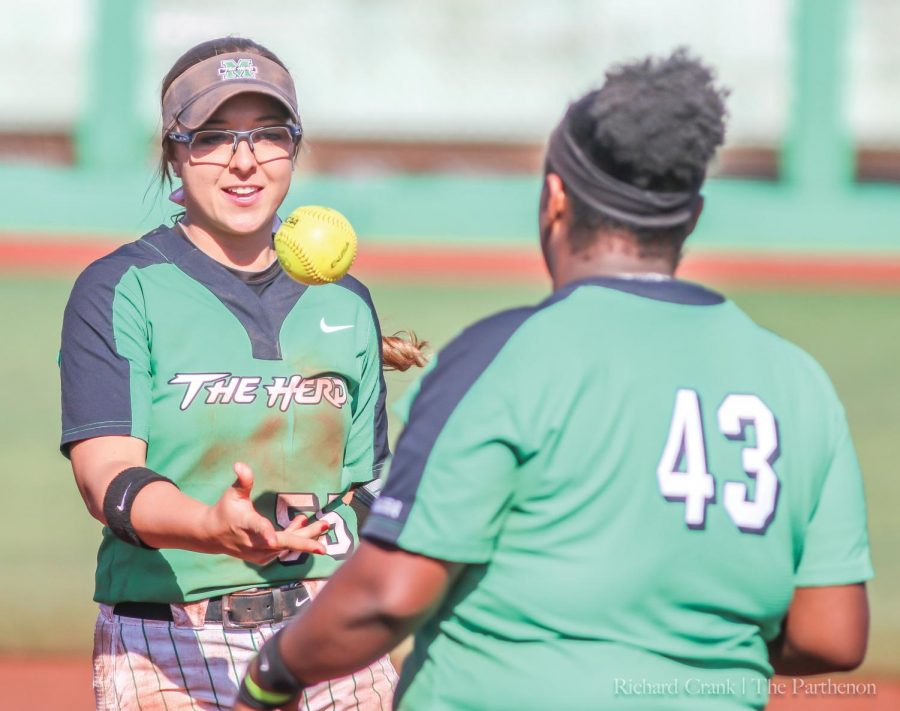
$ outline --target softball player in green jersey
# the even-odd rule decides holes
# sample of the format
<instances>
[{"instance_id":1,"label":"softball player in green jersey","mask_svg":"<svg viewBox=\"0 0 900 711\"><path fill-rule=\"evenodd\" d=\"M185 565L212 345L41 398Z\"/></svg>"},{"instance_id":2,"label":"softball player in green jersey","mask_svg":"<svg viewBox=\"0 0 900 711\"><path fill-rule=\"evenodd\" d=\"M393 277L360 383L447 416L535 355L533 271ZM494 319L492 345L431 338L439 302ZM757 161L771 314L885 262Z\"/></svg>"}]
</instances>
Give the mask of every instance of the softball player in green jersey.
<instances>
[{"instance_id":1,"label":"softball player in green jersey","mask_svg":"<svg viewBox=\"0 0 900 711\"><path fill-rule=\"evenodd\" d=\"M540 305L497 314L467 329L439 354L415 391L385 487L362 531L364 542L315 603L263 649L242 684L239 708L273 708L311 684L368 663L410 630L417 630L415 649L404 665L395 708L407 710L762 709L772 671L801 674L850 669L862 662L869 615L864 584L871 574L861 478L841 403L824 372L805 352L760 327L721 294L674 278L683 242L698 221L705 168L724 136L724 96L709 70L681 50L669 57L616 67L602 87L574 103L550 138L540 212L541 244L555 292Z\"/></svg>"},{"instance_id":2,"label":"softball player in green jersey","mask_svg":"<svg viewBox=\"0 0 900 711\"><path fill-rule=\"evenodd\" d=\"M327 286L305 288L281 271L272 244L272 220L286 194L302 132L292 78L274 54L247 39L228 38L199 44L178 60L163 82L163 177L173 170L181 179L184 214L173 228L163 226L91 265L78 279L66 309L60 355L63 417L62 449L71 459L75 477L90 512L106 525L98 556L95 599L100 605L94 645L94 684L98 709L222 709L232 704L246 663L264 641L309 600L358 543L356 487L377 479L388 452L380 328L367 288L351 277ZM388 709L396 676L386 656L338 680L309 689L298 702L303 709ZM388 340L384 362L401 368L422 357L410 343L404 355Z\"/></svg>"}]
</instances>

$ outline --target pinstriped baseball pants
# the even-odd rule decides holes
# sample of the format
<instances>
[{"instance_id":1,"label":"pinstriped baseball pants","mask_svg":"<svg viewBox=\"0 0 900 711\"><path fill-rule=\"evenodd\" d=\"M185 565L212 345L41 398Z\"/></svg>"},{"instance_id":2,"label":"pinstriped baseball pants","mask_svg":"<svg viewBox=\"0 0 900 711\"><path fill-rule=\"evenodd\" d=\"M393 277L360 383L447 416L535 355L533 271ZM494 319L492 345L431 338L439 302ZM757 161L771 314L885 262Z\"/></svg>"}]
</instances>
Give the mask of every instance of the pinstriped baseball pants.
<instances>
[{"instance_id":1,"label":"pinstriped baseball pants","mask_svg":"<svg viewBox=\"0 0 900 711\"><path fill-rule=\"evenodd\" d=\"M113 615L111 606L101 605L95 629L93 664L93 684L98 711L199 711L228 710L235 699L245 668L263 643L272 637L282 624L264 625L252 630L225 629L219 624L192 625L176 618L176 622L147 620ZM298 711L391 711L397 675L389 659L385 657L370 666L346 677L316 685L305 691L298 707Z\"/></svg>"}]
</instances>

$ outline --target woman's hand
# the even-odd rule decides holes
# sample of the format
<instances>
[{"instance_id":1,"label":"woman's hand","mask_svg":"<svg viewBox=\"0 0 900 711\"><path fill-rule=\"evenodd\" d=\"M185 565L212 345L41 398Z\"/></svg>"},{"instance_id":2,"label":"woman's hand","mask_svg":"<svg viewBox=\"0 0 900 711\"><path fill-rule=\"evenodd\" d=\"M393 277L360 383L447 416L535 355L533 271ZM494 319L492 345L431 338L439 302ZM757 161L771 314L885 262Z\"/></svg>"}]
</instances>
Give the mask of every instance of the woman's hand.
<instances>
[{"instance_id":1,"label":"woman's hand","mask_svg":"<svg viewBox=\"0 0 900 711\"><path fill-rule=\"evenodd\" d=\"M256 511L250 495L254 480L252 469L245 463L237 462L234 466L236 481L205 514L202 525L205 535L214 546L221 547L219 551L257 565L264 565L271 562L280 555L291 552L325 554L325 544L318 539L330 528L328 522L318 521L305 525L307 520L299 516L285 530L277 530L269 520Z\"/></svg>"},{"instance_id":2,"label":"woman's hand","mask_svg":"<svg viewBox=\"0 0 900 711\"><path fill-rule=\"evenodd\" d=\"M330 526L321 520L306 526L306 518L298 517L285 530L276 530L272 523L256 510L250 497L253 484L253 472L245 463L235 463L236 480L212 507L187 495L168 482L152 482L138 492L131 509L131 524L143 542L155 548L175 548L206 553L224 553L258 565L267 564L279 556L294 552L321 554L325 552L324 543L317 540ZM70 452L75 477L89 511L105 525L103 503L109 484L125 468L146 466L146 444L140 439L124 436L106 436L81 441L72 445Z\"/></svg>"}]
</instances>

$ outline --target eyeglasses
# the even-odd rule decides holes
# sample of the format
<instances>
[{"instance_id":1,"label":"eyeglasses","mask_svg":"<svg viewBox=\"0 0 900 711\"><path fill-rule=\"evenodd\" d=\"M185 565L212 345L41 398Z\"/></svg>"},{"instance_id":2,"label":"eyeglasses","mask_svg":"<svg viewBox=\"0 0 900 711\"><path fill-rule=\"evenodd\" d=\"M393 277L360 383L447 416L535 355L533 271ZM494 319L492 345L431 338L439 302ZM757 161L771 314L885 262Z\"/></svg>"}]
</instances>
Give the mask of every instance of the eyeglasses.
<instances>
[{"instance_id":1,"label":"eyeglasses","mask_svg":"<svg viewBox=\"0 0 900 711\"><path fill-rule=\"evenodd\" d=\"M246 139L256 159L260 163L293 156L295 148L302 135L302 129L298 126L285 126L260 127L249 131L237 131L221 129L209 129L187 133L171 132L167 134L168 138L178 143L187 144L192 160L228 165L241 139Z\"/></svg>"}]
</instances>

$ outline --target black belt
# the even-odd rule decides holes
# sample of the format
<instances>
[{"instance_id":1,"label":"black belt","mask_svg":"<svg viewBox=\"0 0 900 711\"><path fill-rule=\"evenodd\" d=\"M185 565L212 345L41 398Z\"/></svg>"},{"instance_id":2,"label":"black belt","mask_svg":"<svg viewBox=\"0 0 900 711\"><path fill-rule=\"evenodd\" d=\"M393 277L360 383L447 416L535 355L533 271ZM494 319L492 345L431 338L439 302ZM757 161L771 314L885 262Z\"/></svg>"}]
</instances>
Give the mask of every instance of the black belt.
<instances>
[{"instance_id":1,"label":"black belt","mask_svg":"<svg viewBox=\"0 0 900 711\"><path fill-rule=\"evenodd\" d=\"M308 590L301 584L295 586L234 593L209 599L205 617L206 622L220 623L227 628L252 628L262 624L279 622L296 614L309 599ZM145 602L119 602L113 608L113 613L121 616L161 621L174 621L171 607L168 603Z\"/></svg>"}]
</instances>

